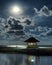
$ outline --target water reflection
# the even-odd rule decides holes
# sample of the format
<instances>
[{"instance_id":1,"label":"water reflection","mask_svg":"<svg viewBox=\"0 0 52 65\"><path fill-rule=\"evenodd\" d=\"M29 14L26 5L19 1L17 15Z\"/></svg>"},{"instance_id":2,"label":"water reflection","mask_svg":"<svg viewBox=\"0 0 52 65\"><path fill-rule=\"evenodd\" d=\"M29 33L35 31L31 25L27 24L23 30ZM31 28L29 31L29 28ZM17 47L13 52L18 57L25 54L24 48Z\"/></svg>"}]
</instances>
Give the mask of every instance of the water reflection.
<instances>
[{"instance_id":1,"label":"water reflection","mask_svg":"<svg viewBox=\"0 0 52 65\"><path fill-rule=\"evenodd\" d=\"M0 54L0 65L52 65L52 56L42 56L38 57L34 56L30 56L19 54ZM26 59L29 57L31 58L30 61Z\"/></svg>"},{"instance_id":2,"label":"water reflection","mask_svg":"<svg viewBox=\"0 0 52 65\"><path fill-rule=\"evenodd\" d=\"M33 56L35 59L36 60L30 59L34 61L32 62L28 62L30 61L26 62L27 58L26 60L27 55L24 55L23 58L23 65L52 65L52 56L41 56L39 57Z\"/></svg>"},{"instance_id":3,"label":"water reflection","mask_svg":"<svg viewBox=\"0 0 52 65\"><path fill-rule=\"evenodd\" d=\"M23 65L37 65L37 62L39 64L40 57L36 56L24 55L23 58Z\"/></svg>"}]
</instances>

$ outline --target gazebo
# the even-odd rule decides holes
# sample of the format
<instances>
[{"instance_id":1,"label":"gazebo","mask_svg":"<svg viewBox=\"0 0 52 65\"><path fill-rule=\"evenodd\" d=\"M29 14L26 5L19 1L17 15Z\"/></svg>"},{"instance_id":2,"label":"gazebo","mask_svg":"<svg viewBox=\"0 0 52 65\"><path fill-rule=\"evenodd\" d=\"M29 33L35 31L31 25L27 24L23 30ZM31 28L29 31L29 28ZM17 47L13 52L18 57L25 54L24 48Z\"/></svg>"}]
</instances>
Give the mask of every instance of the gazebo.
<instances>
[{"instance_id":1,"label":"gazebo","mask_svg":"<svg viewBox=\"0 0 52 65\"><path fill-rule=\"evenodd\" d=\"M27 47L30 48L34 48L38 47L37 42L41 42L40 41L33 37L30 37L30 38L24 41L25 42L27 43Z\"/></svg>"}]
</instances>

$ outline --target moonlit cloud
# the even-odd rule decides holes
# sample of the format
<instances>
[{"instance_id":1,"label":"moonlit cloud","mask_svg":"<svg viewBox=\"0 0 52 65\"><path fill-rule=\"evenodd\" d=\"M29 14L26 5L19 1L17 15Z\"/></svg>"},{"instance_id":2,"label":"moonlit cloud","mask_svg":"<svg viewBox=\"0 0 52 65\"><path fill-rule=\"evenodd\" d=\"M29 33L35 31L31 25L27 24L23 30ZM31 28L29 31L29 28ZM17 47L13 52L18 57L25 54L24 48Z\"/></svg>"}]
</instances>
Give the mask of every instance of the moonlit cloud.
<instances>
[{"instance_id":1,"label":"moonlit cloud","mask_svg":"<svg viewBox=\"0 0 52 65\"><path fill-rule=\"evenodd\" d=\"M25 33L26 35L27 33L27 36L33 35L31 36L41 37L39 36L43 37L52 36L52 34L49 34L52 32L52 28L47 27L37 26L38 27L34 26L33 28L30 26L26 26L25 30L26 28Z\"/></svg>"},{"instance_id":2,"label":"moonlit cloud","mask_svg":"<svg viewBox=\"0 0 52 65\"><path fill-rule=\"evenodd\" d=\"M6 19L0 18L1 23L0 21L0 39L5 40L3 39L13 40L11 39L15 40L19 38L21 35L21 37L26 34L23 32L23 26L20 24L17 23L21 23L20 20L19 20L15 18L10 16L10 17L5 20ZM11 32L12 32L12 33L11 34ZM18 36L17 37L17 35L18 35Z\"/></svg>"},{"instance_id":3,"label":"moonlit cloud","mask_svg":"<svg viewBox=\"0 0 52 65\"><path fill-rule=\"evenodd\" d=\"M34 11L34 13L39 16L52 16L52 10L49 10L47 6L43 6L39 11L37 8L34 8L35 13Z\"/></svg>"}]
</instances>

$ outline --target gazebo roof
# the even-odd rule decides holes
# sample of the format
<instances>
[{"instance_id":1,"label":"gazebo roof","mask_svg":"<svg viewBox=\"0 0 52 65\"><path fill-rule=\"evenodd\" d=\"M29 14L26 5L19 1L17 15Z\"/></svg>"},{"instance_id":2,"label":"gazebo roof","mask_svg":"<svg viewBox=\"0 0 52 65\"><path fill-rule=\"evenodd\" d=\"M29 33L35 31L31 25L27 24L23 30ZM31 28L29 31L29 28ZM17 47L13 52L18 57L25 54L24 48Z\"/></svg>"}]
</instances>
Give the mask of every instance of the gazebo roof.
<instances>
[{"instance_id":1,"label":"gazebo roof","mask_svg":"<svg viewBox=\"0 0 52 65\"><path fill-rule=\"evenodd\" d=\"M32 37L28 39L23 42L34 42L32 43L37 42L41 42L33 37Z\"/></svg>"}]
</instances>

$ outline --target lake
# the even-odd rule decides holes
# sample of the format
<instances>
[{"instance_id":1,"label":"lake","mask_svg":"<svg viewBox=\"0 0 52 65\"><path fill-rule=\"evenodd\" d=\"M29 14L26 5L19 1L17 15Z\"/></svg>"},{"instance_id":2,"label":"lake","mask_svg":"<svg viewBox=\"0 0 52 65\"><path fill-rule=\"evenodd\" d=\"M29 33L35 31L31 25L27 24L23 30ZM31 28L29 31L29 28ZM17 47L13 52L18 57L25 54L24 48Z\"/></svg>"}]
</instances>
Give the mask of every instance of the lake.
<instances>
[{"instance_id":1,"label":"lake","mask_svg":"<svg viewBox=\"0 0 52 65\"><path fill-rule=\"evenodd\" d=\"M27 62L27 58L30 57L28 55L16 54L0 54L0 65L52 65L52 56L42 56L38 57L32 56L31 61L28 60ZM35 62L35 60L36 60L36 61Z\"/></svg>"}]
</instances>

